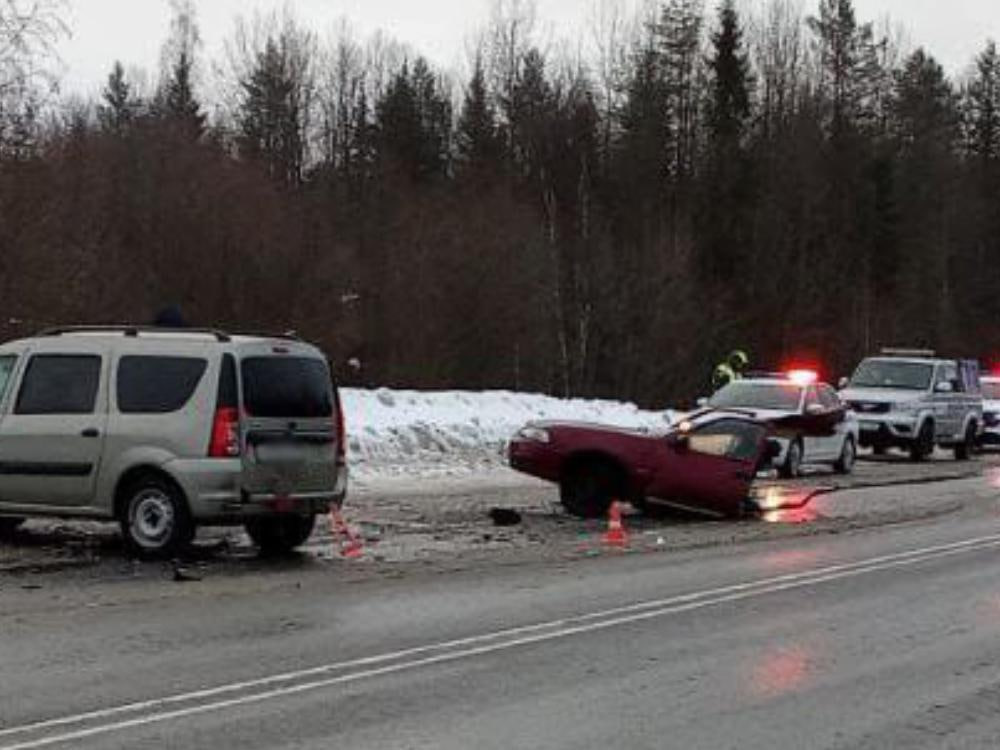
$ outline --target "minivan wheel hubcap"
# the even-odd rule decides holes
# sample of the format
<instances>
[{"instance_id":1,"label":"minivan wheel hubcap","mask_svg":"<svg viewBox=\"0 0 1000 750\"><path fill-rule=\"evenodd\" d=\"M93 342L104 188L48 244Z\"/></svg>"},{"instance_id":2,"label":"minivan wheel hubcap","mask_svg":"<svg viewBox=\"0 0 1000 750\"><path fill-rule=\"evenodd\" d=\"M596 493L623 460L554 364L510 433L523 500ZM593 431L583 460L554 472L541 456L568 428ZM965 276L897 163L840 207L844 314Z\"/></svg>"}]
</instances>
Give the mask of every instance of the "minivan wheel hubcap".
<instances>
[{"instance_id":1,"label":"minivan wheel hubcap","mask_svg":"<svg viewBox=\"0 0 1000 750\"><path fill-rule=\"evenodd\" d=\"M162 544L169 537L174 525L175 517L173 505L165 493L156 489L150 489L142 492L133 500L130 526L133 538L144 547L156 547Z\"/></svg>"}]
</instances>

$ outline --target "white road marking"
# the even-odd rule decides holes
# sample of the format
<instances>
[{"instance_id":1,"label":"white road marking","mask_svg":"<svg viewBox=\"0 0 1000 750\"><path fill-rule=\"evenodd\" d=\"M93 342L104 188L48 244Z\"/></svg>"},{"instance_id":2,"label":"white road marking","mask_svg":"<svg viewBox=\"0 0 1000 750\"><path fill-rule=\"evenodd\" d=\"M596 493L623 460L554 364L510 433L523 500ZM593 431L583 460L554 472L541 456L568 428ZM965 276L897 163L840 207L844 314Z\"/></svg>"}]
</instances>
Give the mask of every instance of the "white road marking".
<instances>
[{"instance_id":1,"label":"white road marking","mask_svg":"<svg viewBox=\"0 0 1000 750\"><path fill-rule=\"evenodd\" d=\"M612 628L646 620L891 569L916 565L927 561L1000 547L1000 535L990 535L945 545L924 548L847 563L655 600L514 628L290 672L47 720L0 730L0 738L28 735L130 714L147 714L1 746L0 750L30 750L199 714L211 712L413 669ZM352 669L349 673L270 689L167 711L159 710L174 705L316 677L323 674Z\"/></svg>"}]
</instances>

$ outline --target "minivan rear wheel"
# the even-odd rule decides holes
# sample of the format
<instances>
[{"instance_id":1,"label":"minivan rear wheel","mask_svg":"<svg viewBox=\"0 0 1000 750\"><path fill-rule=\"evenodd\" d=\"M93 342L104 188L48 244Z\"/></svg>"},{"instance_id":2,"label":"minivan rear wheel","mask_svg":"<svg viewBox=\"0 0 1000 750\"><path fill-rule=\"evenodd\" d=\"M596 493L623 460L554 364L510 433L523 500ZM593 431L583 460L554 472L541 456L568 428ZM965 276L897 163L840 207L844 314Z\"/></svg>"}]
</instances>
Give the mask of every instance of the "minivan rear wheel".
<instances>
[{"instance_id":1,"label":"minivan rear wheel","mask_svg":"<svg viewBox=\"0 0 1000 750\"><path fill-rule=\"evenodd\" d=\"M120 520L123 539L128 550L139 557L151 559L160 559L173 556L185 550L193 539L195 530L184 496L178 488L166 479L153 475L141 476L129 485L124 494Z\"/></svg>"},{"instance_id":2,"label":"minivan rear wheel","mask_svg":"<svg viewBox=\"0 0 1000 750\"><path fill-rule=\"evenodd\" d=\"M315 516L282 515L251 518L244 523L247 532L262 554L266 556L286 555L306 542L312 534L315 524Z\"/></svg>"}]
</instances>

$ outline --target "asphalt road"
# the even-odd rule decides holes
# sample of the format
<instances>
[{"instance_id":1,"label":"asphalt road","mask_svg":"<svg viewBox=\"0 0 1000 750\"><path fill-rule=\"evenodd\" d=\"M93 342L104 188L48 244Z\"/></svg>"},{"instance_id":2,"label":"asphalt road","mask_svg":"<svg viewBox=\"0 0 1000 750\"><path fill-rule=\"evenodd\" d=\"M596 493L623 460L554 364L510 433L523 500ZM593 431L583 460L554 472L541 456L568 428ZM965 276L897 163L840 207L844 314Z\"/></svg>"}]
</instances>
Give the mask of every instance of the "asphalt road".
<instances>
[{"instance_id":1,"label":"asphalt road","mask_svg":"<svg viewBox=\"0 0 1000 750\"><path fill-rule=\"evenodd\" d=\"M0 750L47 747L86 748L760 748L995 747L1000 741L1000 522L991 476L898 489L930 505L964 499L956 512L902 524L828 534L678 551L431 571L415 566L384 576L350 577L342 569L295 565L183 584L145 579L28 579L42 586L0 585ZM857 489L850 502L860 502L890 490Z\"/></svg>"}]
</instances>

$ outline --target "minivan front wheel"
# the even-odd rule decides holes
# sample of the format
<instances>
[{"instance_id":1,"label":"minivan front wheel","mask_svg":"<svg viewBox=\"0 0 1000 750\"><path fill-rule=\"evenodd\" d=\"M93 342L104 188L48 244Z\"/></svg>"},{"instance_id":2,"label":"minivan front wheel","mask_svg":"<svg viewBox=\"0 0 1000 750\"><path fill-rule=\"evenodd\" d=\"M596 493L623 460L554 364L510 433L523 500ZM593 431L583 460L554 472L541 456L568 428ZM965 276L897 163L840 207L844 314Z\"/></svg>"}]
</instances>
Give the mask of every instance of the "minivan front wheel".
<instances>
[{"instance_id":1,"label":"minivan front wheel","mask_svg":"<svg viewBox=\"0 0 1000 750\"><path fill-rule=\"evenodd\" d=\"M314 515L305 516L295 515L251 517L245 523L245 528L248 534L264 556L286 555L306 542L312 534L316 519Z\"/></svg>"},{"instance_id":2,"label":"minivan front wheel","mask_svg":"<svg viewBox=\"0 0 1000 750\"><path fill-rule=\"evenodd\" d=\"M155 476L140 477L126 489L120 522L124 541L130 551L143 558L166 558L183 551L194 537L195 528L182 493L170 482Z\"/></svg>"}]
</instances>

